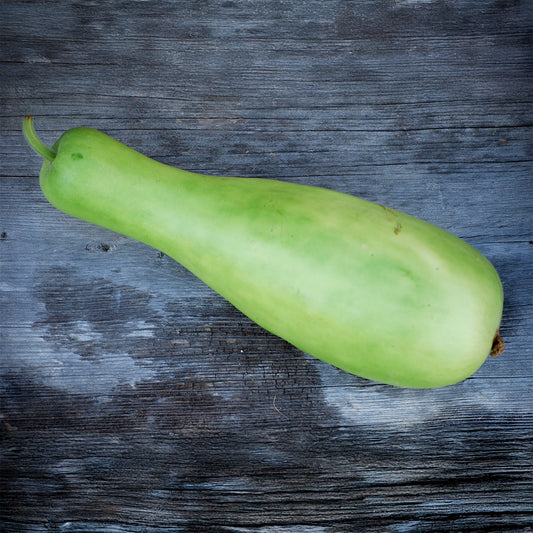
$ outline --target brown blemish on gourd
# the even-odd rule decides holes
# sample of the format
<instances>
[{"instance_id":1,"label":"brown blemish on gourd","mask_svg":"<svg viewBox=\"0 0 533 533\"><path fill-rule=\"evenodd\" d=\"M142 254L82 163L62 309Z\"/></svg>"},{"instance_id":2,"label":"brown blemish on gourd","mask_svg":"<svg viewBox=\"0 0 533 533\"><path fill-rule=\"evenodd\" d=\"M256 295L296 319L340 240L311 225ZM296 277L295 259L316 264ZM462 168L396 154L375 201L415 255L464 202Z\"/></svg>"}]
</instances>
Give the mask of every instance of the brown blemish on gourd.
<instances>
[{"instance_id":1,"label":"brown blemish on gourd","mask_svg":"<svg viewBox=\"0 0 533 533\"><path fill-rule=\"evenodd\" d=\"M395 216L397 214L392 209L381 204L376 204L379 205L387 214Z\"/></svg>"},{"instance_id":2,"label":"brown blemish on gourd","mask_svg":"<svg viewBox=\"0 0 533 533\"><path fill-rule=\"evenodd\" d=\"M386 219L391 222L398 218L398 214L396 211L381 204L376 204L384 210L387 215ZM398 221L397 221L393 229L394 234L397 235L401 232L402 228L402 224Z\"/></svg>"}]
</instances>

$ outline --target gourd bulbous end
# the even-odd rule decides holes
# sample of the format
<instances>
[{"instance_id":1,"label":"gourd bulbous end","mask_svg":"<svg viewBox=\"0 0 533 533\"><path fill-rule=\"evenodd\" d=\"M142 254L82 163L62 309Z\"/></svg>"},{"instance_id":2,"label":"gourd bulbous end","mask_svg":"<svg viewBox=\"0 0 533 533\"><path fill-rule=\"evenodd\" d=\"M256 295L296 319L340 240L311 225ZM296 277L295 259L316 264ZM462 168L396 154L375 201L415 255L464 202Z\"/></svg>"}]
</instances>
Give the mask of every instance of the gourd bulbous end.
<instances>
[{"instance_id":1,"label":"gourd bulbous end","mask_svg":"<svg viewBox=\"0 0 533 533\"><path fill-rule=\"evenodd\" d=\"M49 161L53 162L57 154L55 151L47 146L40 140L35 132L33 125L33 118L30 114L23 117L23 133L27 141L32 148L40 155Z\"/></svg>"}]
</instances>

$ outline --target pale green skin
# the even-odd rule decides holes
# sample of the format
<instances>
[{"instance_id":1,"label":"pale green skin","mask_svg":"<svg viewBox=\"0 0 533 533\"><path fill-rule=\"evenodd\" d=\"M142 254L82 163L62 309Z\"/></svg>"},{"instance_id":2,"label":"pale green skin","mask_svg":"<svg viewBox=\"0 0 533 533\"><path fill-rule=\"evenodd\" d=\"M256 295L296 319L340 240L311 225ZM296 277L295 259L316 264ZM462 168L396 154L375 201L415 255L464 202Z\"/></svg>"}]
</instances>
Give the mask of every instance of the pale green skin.
<instances>
[{"instance_id":1,"label":"pale green skin","mask_svg":"<svg viewBox=\"0 0 533 533\"><path fill-rule=\"evenodd\" d=\"M263 328L283 338L305 352L358 376L397 386L417 388L441 387L458 382L475 373L488 355L502 315L503 293L499 276L489 261L467 243L435 226L392 209L331 190L265 179L232 178L198 175L161 164L92 129L78 128L65 132L52 149L58 153L53 162L44 161L39 181L46 198L61 211L146 243L174 258Z\"/></svg>"}]
</instances>

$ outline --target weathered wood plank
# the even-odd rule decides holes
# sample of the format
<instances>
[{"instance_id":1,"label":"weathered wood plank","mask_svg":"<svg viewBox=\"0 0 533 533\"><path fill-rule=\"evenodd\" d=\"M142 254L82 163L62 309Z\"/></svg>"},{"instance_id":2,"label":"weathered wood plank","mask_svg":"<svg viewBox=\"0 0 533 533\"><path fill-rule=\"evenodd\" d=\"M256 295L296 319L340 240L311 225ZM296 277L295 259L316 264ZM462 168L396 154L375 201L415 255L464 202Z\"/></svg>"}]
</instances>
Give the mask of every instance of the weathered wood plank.
<instances>
[{"instance_id":1,"label":"weathered wood plank","mask_svg":"<svg viewBox=\"0 0 533 533\"><path fill-rule=\"evenodd\" d=\"M1 2L0 164L0 530L8 532L303 531L528 531L533 522L532 419L533 343L531 90L530 7L526 1L470 1L318 2L198 1L9 2ZM299 351L253 324L178 264L149 247L59 213L44 200L36 182L40 164L21 138L20 121L25 113L33 113L44 141L52 143L67 128L82 125L99 128L159 161L197 172L282 179L333 188L400 209L447 228L481 250L495 265L502 276L506 298L502 328L508 350L463 383L438 390L414 391L379 385L342 372Z\"/></svg>"}]
</instances>

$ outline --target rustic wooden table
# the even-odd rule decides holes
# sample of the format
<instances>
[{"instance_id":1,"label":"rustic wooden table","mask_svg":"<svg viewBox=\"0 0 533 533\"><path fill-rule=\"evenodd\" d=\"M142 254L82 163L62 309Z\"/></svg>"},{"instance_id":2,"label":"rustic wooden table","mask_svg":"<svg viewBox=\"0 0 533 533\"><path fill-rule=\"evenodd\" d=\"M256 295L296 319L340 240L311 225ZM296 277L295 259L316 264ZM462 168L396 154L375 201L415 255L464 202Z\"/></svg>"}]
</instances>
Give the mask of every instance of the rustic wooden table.
<instances>
[{"instance_id":1,"label":"rustic wooden table","mask_svg":"<svg viewBox=\"0 0 533 533\"><path fill-rule=\"evenodd\" d=\"M532 531L532 397L532 93L531 4L527 1L362 0L282 1L24 1L2 1L0 191L0 413L1 445L0 530L4 532L153 532L166 531L291 532ZM21 136L21 117L28 113L36 116L36 128L50 145L66 129L82 125L100 129L161 162L202 173L272 178L332 188L400 209L436 224L465 239L492 260L502 278L506 299L501 330L508 350L461 384L435 390L408 390L378 384L346 374L299 351L253 324L173 260L142 244L62 214L46 202L38 186L39 160Z\"/></svg>"}]
</instances>

